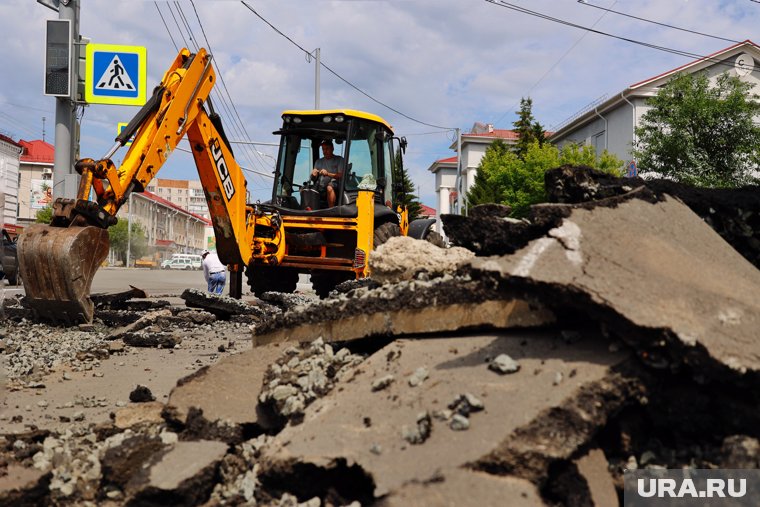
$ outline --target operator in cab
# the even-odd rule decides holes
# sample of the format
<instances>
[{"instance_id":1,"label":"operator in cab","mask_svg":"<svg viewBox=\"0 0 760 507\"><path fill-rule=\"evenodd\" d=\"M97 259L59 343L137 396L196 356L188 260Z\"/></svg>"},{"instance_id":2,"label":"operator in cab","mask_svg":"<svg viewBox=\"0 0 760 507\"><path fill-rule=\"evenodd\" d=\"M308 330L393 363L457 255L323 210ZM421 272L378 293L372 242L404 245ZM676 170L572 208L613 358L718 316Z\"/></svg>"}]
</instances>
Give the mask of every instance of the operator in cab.
<instances>
[{"instance_id":1,"label":"operator in cab","mask_svg":"<svg viewBox=\"0 0 760 507\"><path fill-rule=\"evenodd\" d=\"M339 180L342 176L341 170L343 163L343 157L334 155L334 145L330 139L322 141L321 146L323 157L317 160L311 174L312 180L317 181L317 188L325 190L328 207L335 207L339 185Z\"/></svg>"}]
</instances>

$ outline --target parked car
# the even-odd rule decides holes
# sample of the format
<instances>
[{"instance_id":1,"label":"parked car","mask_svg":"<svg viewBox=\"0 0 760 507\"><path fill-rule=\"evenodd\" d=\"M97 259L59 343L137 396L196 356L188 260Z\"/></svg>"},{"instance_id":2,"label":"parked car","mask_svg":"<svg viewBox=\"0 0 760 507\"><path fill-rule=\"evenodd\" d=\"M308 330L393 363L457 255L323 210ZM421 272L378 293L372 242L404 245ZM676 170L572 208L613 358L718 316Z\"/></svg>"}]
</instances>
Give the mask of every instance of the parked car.
<instances>
[{"instance_id":1,"label":"parked car","mask_svg":"<svg viewBox=\"0 0 760 507\"><path fill-rule=\"evenodd\" d=\"M175 258L170 261L169 266L168 264L169 269L190 270L196 269L192 260L185 258Z\"/></svg>"},{"instance_id":2,"label":"parked car","mask_svg":"<svg viewBox=\"0 0 760 507\"><path fill-rule=\"evenodd\" d=\"M164 260L161 264L161 269L201 269L202 265L202 256L195 254L173 254L170 260ZM176 264L171 264L175 261L180 262ZM189 264L192 267L185 267Z\"/></svg>"},{"instance_id":3,"label":"parked car","mask_svg":"<svg viewBox=\"0 0 760 507\"><path fill-rule=\"evenodd\" d=\"M2 272L0 279L7 278L10 285L17 285L19 281L18 274L18 269L17 246L15 241L11 239L9 233L4 229L2 229L3 243L1 264Z\"/></svg>"}]
</instances>

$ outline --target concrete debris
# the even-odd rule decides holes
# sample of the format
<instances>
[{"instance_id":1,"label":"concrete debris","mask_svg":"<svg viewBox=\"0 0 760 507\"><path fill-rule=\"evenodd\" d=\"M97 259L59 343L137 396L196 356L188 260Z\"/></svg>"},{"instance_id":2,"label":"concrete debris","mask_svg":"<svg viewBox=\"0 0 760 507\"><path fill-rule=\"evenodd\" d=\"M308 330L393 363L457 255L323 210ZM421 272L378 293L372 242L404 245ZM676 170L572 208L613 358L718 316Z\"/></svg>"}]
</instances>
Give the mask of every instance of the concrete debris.
<instances>
[{"instance_id":1,"label":"concrete debris","mask_svg":"<svg viewBox=\"0 0 760 507\"><path fill-rule=\"evenodd\" d=\"M389 386L396 378L392 375L387 375L373 381L371 388L373 392L382 390Z\"/></svg>"},{"instance_id":2,"label":"concrete debris","mask_svg":"<svg viewBox=\"0 0 760 507\"><path fill-rule=\"evenodd\" d=\"M376 249L370 258L369 263L372 279L382 284L387 283L395 283L406 280L412 280L419 272L425 272L431 276L441 276L445 274L453 274L460 264L474 256L473 252L460 247L440 248L427 241L404 236L399 236L391 238Z\"/></svg>"},{"instance_id":3,"label":"concrete debris","mask_svg":"<svg viewBox=\"0 0 760 507\"><path fill-rule=\"evenodd\" d=\"M424 367L420 367L415 370L413 374L409 377L408 382L411 387L416 387L422 384L429 376L428 370Z\"/></svg>"},{"instance_id":4,"label":"concrete debris","mask_svg":"<svg viewBox=\"0 0 760 507\"><path fill-rule=\"evenodd\" d=\"M126 293L102 302L92 326L68 329L36 324L17 298L5 297L0 325L0 358L7 368L8 385L0 416L0 505L202 505L319 506L618 505L626 469L760 468L757 329L760 249L758 189L703 191L659 181L613 178L586 168L563 167L546 173L550 203L533 207L527 219L510 219L508 209L497 205L474 207L468 217L443 216L449 242L472 251L453 263L450 251L405 238L392 239L377 257L379 279L346 282L327 299L272 293L248 304L202 293L186 293L185 306L160 303ZM140 390L142 403L127 403L132 385L151 386ZM135 346L152 337L155 349ZM174 368L169 381L163 371Z\"/></svg>"},{"instance_id":5,"label":"concrete debris","mask_svg":"<svg viewBox=\"0 0 760 507\"><path fill-rule=\"evenodd\" d=\"M270 304L284 312L291 310L296 310L302 307L311 304L319 299L315 295L291 294L276 292L265 292L258 298Z\"/></svg>"},{"instance_id":6,"label":"concrete debris","mask_svg":"<svg viewBox=\"0 0 760 507\"><path fill-rule=\"evenodd\" d=\"M113 309L117 309L124 308L128 300L135 299L144 299L148 297L147 293L143 290L130 285L130 290L117 293L101 294L92 294L90 298L98 309L106 307Z\"/></svg>"},{"instance_id":7,"label":"concrete debris","mask_svg":"<svg viewBox=\"0 0 760 507\"><path fill-rule=\"evenodd\" d=\"M127 491L130 497L129 503L136 505L161 505L191 506L201 504L209 497L213 484L213 480L220 462L226 453L227 445L221 442L207 441L195 441L193 442L178 442L165 451L153 455L150 459L148 467L144 469L127 484Z\"/></svg>"},{"instance_id":8,"label":"concrete debris","mask_svg":"<svg viewBox=\"0 0 760 507\"><path fill-rule=\"evenodd\" d=\"M419 413L416 417L416 423L410 426L404 425L402 428L401 432L403 439L411 444L416 445L424 443L430 436L432 431L432 420L430 415L427 411Z\"/></svg>"},{"instance_id":9,"label":"concrete debris","mask_svg":"<svg viewBox=\"0 0 760 507\"><path fill-rule=\"evenodd\" d=\"M491 273L508 283L544 288L565 287L551 305L566 308L594 308L621 316L605 323L630 344L640 349L654 366L661 360L663 368L688 363L718 363L739 372L760 369L760 348L754 353L751 344L760 324L760 300L754 297L760 290L760 272L733 250L684 205L667 197L655 205L642 199L632 199L619 203L616 208L574 209L556 230L571 223L583 235L576 238L578 247L569 248L567 243L549 236L532 242L514 255L492 259L477 258L471 262L474 277ZM659 329L660 333L635 331ZM593 241L594 237L604 237L606 241Z\"/></svg>"},{"instance_id":10,"label":"concrete debris","mask_svg":"<svg viewBox=\"0 0 760 507\"><path fill-rule=\"evenodd\" d=\"M282 356L269 366L264 376L262 389L258 399L262 405L271 409L275 415L296 424L302 421L306 406L330 392L338 381L344 381L352 375L352 368L363 361L363 356L352 354L346 347L334 352L332 346L326 343L320 338L308 344L303 344L299 347L290 347L284 351Z\"/></svg>"},{"instance_id":11,"label":"concrete debris","mask_svg":"<svg viewBox=\"0 0 760 507\"><path fill-rule=\"evenodd\" d=\"M129 394L129 400L134 403L152 402L156 400L149 388L145 386L141 385L137 385L133 391Z\"/></svg>"},{"instance_id":12,"label":"concrete debris","mask_svg":"<svg viewBox=\"0 0 760 507\"><path fill-rule=\"evenodd\" d=\"M506 354L500 354L489 362L488 367L491 370L501 374L505 374L514 373L519 371L520 367L519 363Z\"/></svg>"},{"instance_id":13,"label":"concrete debris","mask_svg":"<svg viewBox=\"0 0 760 507\"><path fill-rule=\"evenodd\" d=\"M187 289L182 292L181 297L187 306L193 308L201 308L215 315L219 318L224 320L228 320L235 315L248 315L260 318L268 317L268 313L269 307L263 309L231 297L213 294L195 289Z\"/></svg>"}]
</instances>

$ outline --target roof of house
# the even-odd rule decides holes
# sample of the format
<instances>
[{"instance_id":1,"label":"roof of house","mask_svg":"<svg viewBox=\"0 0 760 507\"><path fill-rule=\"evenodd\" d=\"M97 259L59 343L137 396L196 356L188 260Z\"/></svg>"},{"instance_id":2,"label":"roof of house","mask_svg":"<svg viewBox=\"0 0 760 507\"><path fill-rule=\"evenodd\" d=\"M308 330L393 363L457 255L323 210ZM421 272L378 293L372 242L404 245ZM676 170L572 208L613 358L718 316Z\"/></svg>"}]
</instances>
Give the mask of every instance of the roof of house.
<instances>
[{"instance_id":1,"label":"roof of house","mask_svg":"<svg viewBox=\"0 0 760 507\"><path fill-rule=\"evenodd\" d=\"M204 217L191 212L151 192L147 191L143 191L140 195L144 196L148 199L161 204L165 206L179 211L183 213L193 217L200 221L204 222L208 226L212 226L212 222Z\"/></svg>"},{"instance_id":2,"label":"roof of house","mask_svg":"<svg viewBox=\"0 0 760 507\"><path fill-rule=\"evenodd\" d=\"M9 137L3 134L0 134L0 140L7 142L15 146L20 146L20 144Z\"/></svg>"},{"instance_id":3,"label":"roof of house","mask_svg":"<svg viewBox=\"0 0 760 507\"><path fill-rule=\"evenodd\" d=\"M519 138L518 133L512 130L502 129L494 129L489 132L467 133L462 134L462 138L469 137L491 138L506 139L515 140Z\"/></svg>"},{"instance_id":4,"label":"roof of house","mask_svg":"<svg viewBox=\"0 0 760 507\"><path fill-rule=\"evenodd\" d=\"M721 56L734 50L739 47L750 46L760 50L760 47L752 41L748 39L738 43L688 63L639 82L628 86L631 90L642 87L655 81L665 78L703 63L711 64L716 62Z\"/></svg>"},{"instance_id":5,"label":"roof of house","mask_svg":"<svg viewBox=\"0 0 760 507\"><path fill-rule=\"evenodd\" d=\"M53 145L42 140L31 140L33 141L20 140L18 144L23 148L23 151L20 158L21 162L36 163L46 163L53 164L55 149Z\"/></svg>"},{"instance_id":6,"label":"roof of house","mask_svg":"<svg viewBox=\"0 0 760 507\"><path fill-rule=\"evenodd\" d=\"M420 214L421 216L430 217L435 217L437 213L436 209L435 209L424 204L420 204Z\"/></svg>"},{"instance_id":7,"label":"roof of house","mask_svg":"<svg viewBox=\"0 0 760 507\"><path fill-rule=\"evenodd\" d=\"M433 162L428 169L430 171L434 173L439 169L443 167L456 167L457 162L459 157L454 156L443 159L438 160Z\"/></svg>"}]
</instances>

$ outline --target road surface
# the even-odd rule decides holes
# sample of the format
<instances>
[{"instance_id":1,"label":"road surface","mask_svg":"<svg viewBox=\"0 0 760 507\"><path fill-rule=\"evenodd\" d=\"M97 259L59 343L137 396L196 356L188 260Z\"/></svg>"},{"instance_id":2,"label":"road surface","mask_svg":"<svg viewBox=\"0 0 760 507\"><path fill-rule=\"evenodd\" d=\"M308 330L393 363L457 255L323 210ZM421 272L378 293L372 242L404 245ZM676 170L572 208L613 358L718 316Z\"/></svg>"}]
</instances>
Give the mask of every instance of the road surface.
<instances>
[{"instance_id":1,"label":"road surface","mask_svg":"<svg viewBox=\"0 0 760 507\"><path fill-rule=\"evenodd\" d=\"M130 285L146 291L149 296L178 295L188 288L193 288L203 290L207 289L202 270L155 270L140 268L105 267L98 270L93 280L90 293L111 293L129 290ZM24 294L23 285L19 286L4 285L3 295L7 297ZM300 275L297 291L304 292L311 290L311 286L307 275ZM243 295L251 294L244 276L243 283ZM229 288L229 279L223 294L228 295ZM7 284L6 279L0 282Z\"/></svg>"}]
</instances>

